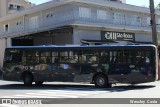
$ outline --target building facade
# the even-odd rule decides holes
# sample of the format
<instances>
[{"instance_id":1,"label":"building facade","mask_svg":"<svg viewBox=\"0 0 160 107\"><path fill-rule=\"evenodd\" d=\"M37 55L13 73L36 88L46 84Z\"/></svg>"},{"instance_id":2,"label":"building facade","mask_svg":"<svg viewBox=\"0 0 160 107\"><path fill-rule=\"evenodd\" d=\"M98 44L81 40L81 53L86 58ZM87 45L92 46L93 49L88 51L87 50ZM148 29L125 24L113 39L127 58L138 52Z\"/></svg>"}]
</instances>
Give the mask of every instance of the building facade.
<instances>
[{"instance_id":1,"label":"building facade","mask_svg":"<svg viewBox=\"0 0 160 107\"><path fill-rule=\"evenodd\" d=\"M7 16L5 15L10 14L24 10L32 6L33 4L29 2L27 1L29 0L0 0L0 17Z\"/></svg>"},{"instance_id":2,"label":"building facade","mask_svg":"<svg viewBox=\"0 0 160 107\"><path fill-rule=\"evenodd\" d=\"M129 5L123 3L115 2L111 2L107 0L55 0L36 6L34 6L23 11L8 15L0 18L0 64L2 67L4 51L7 46L19 46L24 45L22 46L31 45L52 45L81 44L81 40L100 40L105 41L110 40L115 41L119 44L127 44L131 42L144 42L151 43L152 41L150 21L150 10L147 8ZM160 12L156 10L156 19L157 23L160 23ZM158 35L160 34L160 26L157 26ZM160 42L159 35L158 37Z\"/></svg>"}]
</instances>

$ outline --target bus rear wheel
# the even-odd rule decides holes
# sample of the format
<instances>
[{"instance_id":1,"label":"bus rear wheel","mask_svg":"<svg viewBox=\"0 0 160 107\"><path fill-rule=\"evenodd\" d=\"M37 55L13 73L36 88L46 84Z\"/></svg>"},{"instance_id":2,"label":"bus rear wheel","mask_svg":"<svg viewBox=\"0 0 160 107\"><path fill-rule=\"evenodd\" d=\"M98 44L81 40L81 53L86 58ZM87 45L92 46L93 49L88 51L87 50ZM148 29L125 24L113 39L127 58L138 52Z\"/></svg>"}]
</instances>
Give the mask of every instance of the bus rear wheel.
<instances>
[{"instance_id":1,"label":"bus rear wheel","mask_svg":"<svg viewBox=\"0 0 160 107\"><path fill-rule=\"evenodd\" d=\"M96 75L96 77L94 79L95 86L99 88L103 88L108 87L109 83L108 84L108 80L106 76L102 74L100 74Z\"/></svg>"},{"instance_id":2,"label":"bus rear wheel","mask_svg":"<svg viewBox=\"0 0 160 107\"><path fill-rule=\"evenodd\" d=\"M31 86L33 81L32 75L28 74L26 74L23 79L25 87L26 86Z\"/></svg>"},{"instance_id":3,"label":"bus rear wheel","mask_svg":"<svg viewBox=\"0 0 160 107\"><path fill-rule=\"evenodd\" d=\"M37 81L36 80L35 85L37 85L39 86L43 84L43 81Z\"/></svg>"}]
</instances>

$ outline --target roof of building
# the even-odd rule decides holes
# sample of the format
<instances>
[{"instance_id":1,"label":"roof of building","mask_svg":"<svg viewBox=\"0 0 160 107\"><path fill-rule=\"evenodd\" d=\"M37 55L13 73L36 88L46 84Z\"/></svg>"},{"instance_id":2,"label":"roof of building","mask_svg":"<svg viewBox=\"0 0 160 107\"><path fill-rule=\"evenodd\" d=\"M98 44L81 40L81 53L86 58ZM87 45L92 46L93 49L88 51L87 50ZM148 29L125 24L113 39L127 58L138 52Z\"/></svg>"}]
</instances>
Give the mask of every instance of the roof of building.
<instances>
[{"instance_id":1,"label":"roof of building","mask_svg":"<svg viewBox=\"0 0 160 107\"><path fill-rule=\"evenodd\" d=\"M126 4L114 2L99 0L91 0L93 1L89 0L58 0L60 1L55 2L57 1L50 1L43 4L31 7L23 11L18 12L13 14L10 14L6 16L0 18L0 22L2 22L13 19L19 17L31 14L37 12L47 9L60 6L62 5L75 3L84 4L92 5L96 6L105 7L110 7L112 10L112 8L124 10L128 11L139 12L146 13L150 14L150 12L149 8L137 6ZM160 11L156 11L156 14L160 15Z\"/></svg>"}]
</instances>

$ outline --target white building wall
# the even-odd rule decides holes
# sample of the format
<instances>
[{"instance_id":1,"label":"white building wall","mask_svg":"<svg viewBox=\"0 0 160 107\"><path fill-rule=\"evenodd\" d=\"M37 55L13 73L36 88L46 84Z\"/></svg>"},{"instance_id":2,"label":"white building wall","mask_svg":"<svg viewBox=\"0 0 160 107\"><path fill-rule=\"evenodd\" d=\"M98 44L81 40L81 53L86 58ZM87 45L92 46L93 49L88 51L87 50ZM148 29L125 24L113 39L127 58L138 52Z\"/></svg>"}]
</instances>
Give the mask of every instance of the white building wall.
<instances>
[{"instance_id":1,"label":"white building wall","mask_svg":"<svg viewBox=\"0 0 160 107\"><path fill-rule=\"evenodd\" d=\"M108 7L88 5L89 4L80 4L79 2L79 5L75 4L68 4L57 7L48 8L40 11L40 10L32 13L32 10L34 10L37 8L29 9L25 11L27 12L31 12L30 14L23 14L17 13L13 15L10 15L6 17L2 18L0 18L0 32L0 37L8 36L12 36L25 35L28 33L31 33L43 31L48 29L67 25L79 24L92 25L102 27L111 27L129 29L140 30L138 29L151 31L149 24L149 20L150 14L146 12L147 13L138 12L140 11L134 12L136 11L122 10ZM79 8L84 8L88 10L89 10L90 15L89 17L84 16L84 14L82 18L82 13L85 14L84 10ZM5 24L9 24L9 28L10 30L9 32L5 32L3 31L4 27ZM98 17L98 13L100 10L102 14L102 11L106 13L105 17L103 14L103 19ZM10 19L9 16L12 17L14 16L15 18ZM158 15L159 20L160 19L160 15ZM158 29L160 29L160 26L158 26ZM6 20L9 19L11 20Z\"/></svg>"},{"instance_id":2,"label":"white building wall","mask_svg":"<svg viewBox=\"0 0 160 107\"><path fill-rule=\"evenodd\" d=\"M81 39L90 40L101 40L100 31L96 30L98 31L94 30L85 29L87 30L83 29L74 29L73 32L73 44L81 44L81 40L80 42Z\"/></svg>"},{"instance_id":3,"label":"white building wall","mask_svg":"<svg viewBox=\"0 0 160 107\"><path fill-rule=\"evenodd\" d=\"M0 51L1 49L0 54L0 71L3 65L4 52L6 47L6 39L2 38L4 39L0 39Z\"/></svg>"}]
</instances>

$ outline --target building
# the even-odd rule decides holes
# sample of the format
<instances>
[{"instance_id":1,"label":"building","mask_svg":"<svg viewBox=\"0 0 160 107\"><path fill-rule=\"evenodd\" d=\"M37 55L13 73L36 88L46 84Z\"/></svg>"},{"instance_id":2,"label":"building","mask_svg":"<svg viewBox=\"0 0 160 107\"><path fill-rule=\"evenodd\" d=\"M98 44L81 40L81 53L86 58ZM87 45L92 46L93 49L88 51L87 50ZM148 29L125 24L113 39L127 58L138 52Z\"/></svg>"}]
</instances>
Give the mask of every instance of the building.
<instances>
[{"instance_id":1,"label":"building","mask_svg":"<svg viewBox=\"0 0 160 107\"><path fill-rule=\"evenodd\" d=\"M18 46L25 45L23 46L30 45L52 45L52 44L56 45L77 44L81 44L81 41L87 40L106 41L106 42L110 40L119 44L126 44L132 42L144 42L151 43L152 41L150 21L150 12L149 8L135 6L117 2L111 2L107 0L52 0L52 1L36 6L34 6L23 11L14 13L15 14L10 14L0 18L0 65L2 66L4 51L5 47L14 45L15 46L20 45ZM160 23L160 12L156 10L156 17L157 23ZM160 34L160 26L157 26L158 35ZM158 37L160 43L159 35Z\"/></svg>"},{"instance_id":2,"label":"building","mask_svg":"<svg viewBox=\"0 0 160 107\"><path fill-rule=\"evenodd\" d=\"M114 1L122 3L126 3L126 0L111 0L109 1Z\"/></svg>"},{"instance_id":3,"label":"building","mask_svg":"<svg viewBox=\"0 0 160 107\"><path fill-rule=\"evenodd\" d=\"M26 9L27 8L31 7L33 4L32 4L26 0L0 0L0 17L5 16L8 14L14 13L18 11L18 12Z\"/></svg>"}]
</instances>

